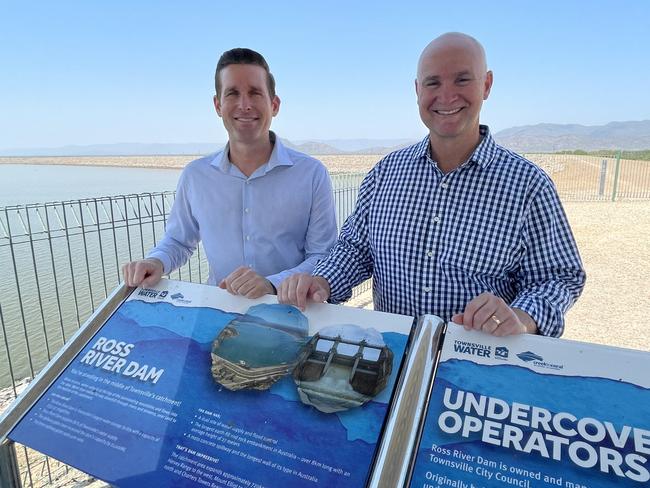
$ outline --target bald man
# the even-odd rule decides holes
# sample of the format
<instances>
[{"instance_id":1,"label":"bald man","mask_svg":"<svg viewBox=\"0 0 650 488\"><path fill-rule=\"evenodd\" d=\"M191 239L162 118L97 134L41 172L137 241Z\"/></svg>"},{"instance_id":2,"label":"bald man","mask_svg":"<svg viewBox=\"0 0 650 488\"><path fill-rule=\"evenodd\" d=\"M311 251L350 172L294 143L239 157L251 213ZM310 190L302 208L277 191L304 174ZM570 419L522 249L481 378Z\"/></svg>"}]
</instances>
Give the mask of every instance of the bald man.
<instances>
[{"instance_id":1,"label":"bald man","mask_svg":"<svg viewBox=\"0 0 650 488\"><path fill-rule=\"evenodd\" d=\"M429 133L422 142L387 155L369 172L361 186L355 211L347 220L331 253L309 275L297 274L284 281L278 290L279 301L304 308L309 301L343 302L349 298L353 287L372 276L375 310L417 316L428 313L499 336L529 332L559 337L564 329L564 314L580 295L586 278L572 233L552 181L538 166L495 143L487 126L479 124L480 111L491 90L494 75L487 68L484 49L476 39L462 33L447 33L433 40L420 55L415 86L420 116Z\"/></svg>"}]
</instances>

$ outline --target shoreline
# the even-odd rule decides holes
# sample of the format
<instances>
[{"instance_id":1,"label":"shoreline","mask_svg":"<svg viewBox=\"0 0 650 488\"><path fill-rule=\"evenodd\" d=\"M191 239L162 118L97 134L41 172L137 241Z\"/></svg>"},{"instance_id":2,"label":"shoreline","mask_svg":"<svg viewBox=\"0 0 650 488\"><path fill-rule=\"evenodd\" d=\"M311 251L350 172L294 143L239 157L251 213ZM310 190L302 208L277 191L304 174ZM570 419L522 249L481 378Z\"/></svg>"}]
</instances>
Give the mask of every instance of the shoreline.
<instances>
[{"instance_id":1,"label":"shoreline","mask_svg":"<svg viewBox=\"0 0 650 488\"><path fill-rule=\"evenodd\" d=\"M181 170L190 162L206 155L191 155L151 155L127 156L0 156L0 165L64 166L70 166L128 168L172 170ZM384 156L380 155L335 154L337 155L310 155L323 163L331 174L367 172Z\"/></svg>"},{"instance_id":2,"label":"shoreline","mask_svg":"<svg viewBox=\"0 0 650 488\"><path fill-rule=\"evenodd\" d=\"M199 155L176 155L154 156L148 156L40 156L18 157L0 157L0 164L13 165L26 165L71 166L104 167L136 168L157 169L182 169L190 162L203 156Z\"/></svg>"}]
</instances>

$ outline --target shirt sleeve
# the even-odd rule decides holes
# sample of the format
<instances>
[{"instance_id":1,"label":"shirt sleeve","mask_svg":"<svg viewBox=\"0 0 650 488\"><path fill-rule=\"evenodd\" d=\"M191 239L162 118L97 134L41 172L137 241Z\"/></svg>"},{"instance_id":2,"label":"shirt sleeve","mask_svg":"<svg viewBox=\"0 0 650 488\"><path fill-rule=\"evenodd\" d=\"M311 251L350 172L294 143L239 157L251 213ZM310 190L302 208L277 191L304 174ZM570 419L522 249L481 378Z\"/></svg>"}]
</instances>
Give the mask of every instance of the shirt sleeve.
<instances>
[{"instance_id":1,"label":"shirt sleeve","mask_svg":"<svg viewBox=\"0 0 650 488\"><path fill-rule=\"evenodd\" d=\"M575 302L584 288L586 276L571 229L552 182L547 181L532 199L528 214L525 219L523 234L526 250L516 278L517 288L517 295L510 306L525 311L535 320L540 334L558 337L564 332L564 315Z\"/></svg>"},{"instance_id":2,"label":"shirt sleeve","mask_svg":"<svg viewBox=\"0 0 650 488\"><path fill-rule=\"evenodd\" d=\"M158 244L148 253L147 258L157 258L163 263L163 273L168 274L185 264L195 250L200 240L199 226L193 215L189 196L191 192L187 169L181 175L177 188L174 202L168 218L164 235Z\"/></svg>"},{"instance_id":3,"label":"shirt sleeve","mask_svg":"<svg viewBox=\"0 0 650 488\"><path fill-rule=\"evenodd\" d=\"M331 180L325 167L321 164L314 174L312 185L312 202L310 210L309 222L305 238L304 248L305 252L305 260L294 267L266 277L277 289L283 280L296 273L311 273L318 262L326 257L336 240L337 232L336 218Z\"/></svg>"},{"instance_id":4,"label":"shirt sleeve","mask_svg":"<svg viewBox=\"0 0 650 488\"><path fill-rule=\"evenodd\" d=\"M370 250L368 235L368 218L369 210L375 191L377 167L375 167L366 176L361 184L354 211L347 219L341 230L338 240L327 259L318 264L312 274L324 277L330 285L330 303L340 303L349 299L352 294L352 288L371 277L374 269L372 256Z\"/></svg>"}]
</instances>

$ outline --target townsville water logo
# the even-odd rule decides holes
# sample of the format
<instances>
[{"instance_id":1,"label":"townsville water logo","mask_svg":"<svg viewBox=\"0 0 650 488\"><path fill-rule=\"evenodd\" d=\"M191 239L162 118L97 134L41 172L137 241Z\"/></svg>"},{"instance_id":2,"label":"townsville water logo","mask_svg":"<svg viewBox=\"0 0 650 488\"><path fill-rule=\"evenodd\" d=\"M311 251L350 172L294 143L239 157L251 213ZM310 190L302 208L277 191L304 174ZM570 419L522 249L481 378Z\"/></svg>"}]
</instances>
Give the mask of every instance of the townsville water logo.
<instances>
[{"instance_id":1,"label":"townsville water logo","mask_svg":"<svg viewBox=\"0 0 650 488\"><path fill-rule=\"evenodd\" d=\"M491 356L491 346L485 345L484 344L455 340L454 343L454 352L490 358Z\"/></svg>"}]
</instances>

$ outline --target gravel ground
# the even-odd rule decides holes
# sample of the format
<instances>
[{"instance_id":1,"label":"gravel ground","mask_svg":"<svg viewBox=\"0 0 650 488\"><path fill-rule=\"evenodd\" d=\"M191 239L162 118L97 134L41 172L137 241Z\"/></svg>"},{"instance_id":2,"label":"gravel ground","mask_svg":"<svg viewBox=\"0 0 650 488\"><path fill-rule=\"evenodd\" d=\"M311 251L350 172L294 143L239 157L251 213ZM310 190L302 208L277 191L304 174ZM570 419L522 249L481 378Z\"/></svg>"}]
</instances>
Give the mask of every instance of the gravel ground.
<instances>
[{"instance_id":1,"label":"gravel ground","mask_svg":"<svg viewBox=\"0 0 650 488\"><path fill-rule=\"evenodd\" d=\"M564 338L650 351L650 329L647 317L650 305L650 201L632 202L578 202L565 204L565 208L574 232L587 274L587 283L583 294L576 304L567 314Z\"/></svg>"}]
</instances>

